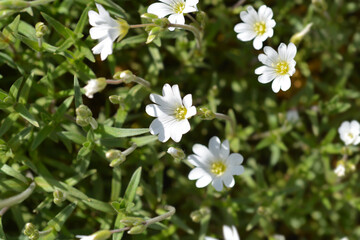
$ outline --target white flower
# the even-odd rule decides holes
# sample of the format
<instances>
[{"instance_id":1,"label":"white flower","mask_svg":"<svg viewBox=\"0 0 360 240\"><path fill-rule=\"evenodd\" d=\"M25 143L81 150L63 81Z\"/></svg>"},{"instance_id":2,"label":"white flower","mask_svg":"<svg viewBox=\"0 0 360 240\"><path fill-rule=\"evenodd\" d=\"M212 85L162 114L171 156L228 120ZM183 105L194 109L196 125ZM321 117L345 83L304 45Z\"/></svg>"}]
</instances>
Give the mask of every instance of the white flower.
<instances>
[{"instance_id":1,"label":"white flower","mask_svg":"<svg viewBox=\"0 0 360 240\"><path fill-rule=\"evenodd\" d=\"M84 235L76 235L76 238L80 238L80 240L104 240L109 238L112 234L109 230L101 230L97 232L96 232L91 235L86 236Z\"/></svg>"},{"instance_id":2,"label":"white flower","mask_svg":"<svg viewBox=\"0 0 360 240\"><path fill-rule=\"evenodd\" d=\"M340 139L346 144L344 145L349 145L351 144L356 145L360 143L360 125L358 121L354 120L350 122L348 121L344 121L341 125L338 130L339 135L340 133Z\"/></svg>"},{"instance_id":3,"label":"white flower","mask_svg":"<svg viewBox=\"0 0 360 240\"><path fill-rule=\"evenodd\" d=\"M235 226L230 227L225 225L224 224L223 229L224 240L240 240L239 234L238 233L235 227ZM205 237L205 240L218 240L215 238L209 237Z\"/></svg>"},{"instance_id":4,"label":"white flower","mask_svg":"<svg viewBox=\"0 0 360 240\"><path fill-rule=\"evenodd\" d=\"M339 177L341 177L345 176L345 167L343 163L339 163L339 164L336 165L338 166L334 169L334 173Z\"/></svg>"},{"instance_id":5,"label":"white flower","mask_svg":"<svg viewBox=\"0 0 360 240\"><path fill-rule=\"evenodd\" d=\"M274 234L273 236L274 240L285 240L286 239L284 235L278 234Z\"/></svg>"},{"instance_id":6,"label":"white flower","mask_svg":"<svg viewBox=\"0 0 360 240\"><path fill-rule=\"evenodd\" d=\"M350 240L346 237L344 237L339 240Z\"/></svg>"},{"instance_id":7,"label":"white flower","mask_svg":"<svg viewBox=\"0 0 360 240\"><path fill-rule=\"evenodd\" d=\"M205 187L212 182L212 184L217 191L222 191L223 187L223 183L228 187L234 187L235 181L232 175L239 175L243 173L245 169L240 165L243 161L243 156L237 153L230 154L229 142L226 139L221 145L220 139L215 136L210 139L209 144L209 148L203 145L199 144L195 144L192 149L195 154L190 155L188 158L189 162L196 167L190 171L188 178L191 180L197 180L196 185L199 188Z\"/></svg>"},{"instance_id":8,"label":"white flower","mask_svg":"<svg viewBox=\"0 0 360 240\"><path fill-rule=\"evenodd\" d=\"M268 7L262 4L257 13L253 7L249 6L246 11L242 11L240 14L240 18L245 23L239 23L235 25L234 30L237 34L237 38L242 41L249 41L254 39L253 44L254 48L258 50L262 48L263 42L269 37L273 37L273 29L277 23L272 19L273 15L273 11Z\"/></svg>"},{"instance_id":9,"label":"white flower","mask_svg":"<svg viewBox=\"0 0 360 240\"><path fill-rule=\"evenodd\" d=\"M162 142L166 142L171 137L175 142L179 142L183 134L187 133L190 129L190 125L188 119L196 114L196 107L192 105L192 95L190 94L186 95L182 100L180 94L178 85L173 85L172 87L168 84L164 84L162 92L163 96L156 94L150 94L150 100L156 104L150 104L146 106L146 110L147 114L153 117L158 117L154 120L153 120L150 126L150 133L154 135L158 135L159 140Z\"/></svg>"},{"instance_id":10,"label":"white flower","mask_svg":"<svg viewBox=\"0 0 360 240\"><path fill-rule=\"evenodd\" d=\"M154 14L161 18L166 17L164 16L170 15L168 18L169 22L173 24L184 24L185 22L184 13L189 13L198 11L197 6L195 5L197 5L199 1L197 0L160 0L161 2L154 3L149 6L147 10L148 13ZM170 26L169 30L172 31L176 28Z\"/></svg>"},{"instance_id":11,"label":"white flower","mask_svg":"<svg viewBox=\"0 0 360 240\"><path fill-rule=\"evenodd\" d=\"M110 14L104 9L102 5L96 3L97 8L99 13L92 10L88 12L89 19L89 23L93 26L90 30L90 35L92 39L98 39L99 42L92 50L94 54L100 54L102 61L106 59L108 55L112 54L112 49L113 43L117 38L120 40L128 33L129 26L125 20L121 19L116 20L110 17Z\"/></svg>"},{"instance_id":12,"label":"white flower","mask_svg":"<svg viewBox=\"0 0 360 240\"><path fill-rule=\"evenodd\" d=\"M279 47L277 52L272 48L268 46L264 47L264 54L260 54L258 57L259 61L266 65L260 67L255 70L255 73L262 76L257 77L259 82L265 84L271 82L273 79L272 85L272 89L276 94L280 90L285 91L289 89L291 85L290 77L295 73L295 69L296 61L294 60L297 50L296 46L291 42L287 47L285 43L281 43Z\"/></svg>"},{"instance_id":13,"label":"white flower","mask_svg":"<svg viewBox=\"0 0 360 240\"><path fill-rule=\"evenodd\" d=\"M77 235L76 237L81 239L79 240L94 240L95 239L95 235L86 236L82 235Z\"/></svg>"},{"instance_id":14,"label":"white flower","mask_svg":"<svg viewBox=\"0 0 360 240\"><path fill-rule=\"evenodd\" d=\"M93 98L93 95L98 92L102 91L106 86L107 85L106 80L105 78L96 78L98 79L93 79L89 80L87 84L84 88L85 90L85 95L89 98Z\"/></svg>"}]
</instances>

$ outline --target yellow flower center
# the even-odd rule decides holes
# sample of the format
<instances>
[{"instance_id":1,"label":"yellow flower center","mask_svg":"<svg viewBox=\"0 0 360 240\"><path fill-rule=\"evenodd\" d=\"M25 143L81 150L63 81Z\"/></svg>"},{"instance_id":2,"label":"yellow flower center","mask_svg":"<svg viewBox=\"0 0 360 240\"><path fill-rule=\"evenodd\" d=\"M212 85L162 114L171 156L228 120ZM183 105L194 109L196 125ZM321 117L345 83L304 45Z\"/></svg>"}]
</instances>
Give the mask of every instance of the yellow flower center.
<instances>
[{"instance_id":1,"label":"yellow flower center","mask_svg":"<svg viewBox=\"0 0 360 240\"><path fill-rule=\"evenodd\" d=\"M227 167L226 166L222 161L218 161L211 164L211 166L210 171L214 174L218 176L220 176L225 172Z\"/></svg>"},{"instance_id":2,"label":"yellow flower center","mask_svg":"<svg viewBox=\"0 0 360 240\"><path fill-rule=\"evenodd\" d=\"M185 7L185 3L183 2L179 2L174 5L173 6L173 11L176 13L181 14L183 11Z\"/></svg>"},{"instance_id":3,"label":"yellow flower center","mask_svg":"<svg viewBox=\"0 0 360 240\"><path fill-rule=\"evenodd\" d=\"M284 75L288 73L289 69L289 64L285 61L280 61L282 62L278 62L275 67L275 69L276 73L280 75Z\"/></svg>"},{"instance_id":4,"label":"yellow flower center","mask_svg":"<svg viewBox=\"0 0 360 240\"><path fill-rule=\"evenodd\" d=\"M182 120L186 118L187 110L184 106L180 106L176 108L175 113L175 118L178 120Z\"/></svg>"},{"instance_id":5,"label":"yellow flower center","mask_svg":"<svg viewBox=\"0 0 360 240\"><path fill-rule=\"evenodd\" d=\"M254 30L257 34L258 35L263 35L266 31L266 25L264 21L260 22L256 22L254 25Z\"/></svg>"},{"instance_id":6,"label":"yellow flower center","mask_svg":"<svg viewBox=\"0 0 360 240\"><path fill-rule=\"evenodd\" d=\"M354 138L354 135L352 133L348 133L349 138L352 138L350 139Z\"/></svg>"}]
</instances>

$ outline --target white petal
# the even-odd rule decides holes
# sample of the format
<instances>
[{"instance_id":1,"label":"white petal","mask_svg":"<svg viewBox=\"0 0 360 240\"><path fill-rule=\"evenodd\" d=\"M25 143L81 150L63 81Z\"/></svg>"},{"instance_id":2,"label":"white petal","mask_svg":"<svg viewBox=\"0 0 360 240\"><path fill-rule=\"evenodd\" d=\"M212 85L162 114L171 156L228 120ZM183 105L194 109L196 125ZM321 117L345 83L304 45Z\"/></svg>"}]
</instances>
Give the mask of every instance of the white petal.
<instances>
[{"instance_id":1,"label":"white petal","mask_svg":"<svg viewBox=\"0 0 360 240\"><path fill-rule=\"evenodd\" d=\"M338 130L339 134L341 134L349 130L350 128L350 123L349 121L346 121L342 122L342 123Z\"/></svg>"},{"instance_id":2,"label":"white petal","mask_svg":"<svg viewBox=\"0 0 360 240\"><path fill-rule=\"evenodd\" d=\"M287 59L285 60L289 61L293 60L297 52L297 48L296 47L293 43L289 43L288 47L287 48Z\"/></svg>"},{"instance_id":3,"label":"white petal","mask_svg":"<svg viewBox=\"0 0 360 240\"><path fill-rule=\"evenodd\" d=\"M266 24L268 24L267 27L270 28L274 28L276 25L275 19L274 21L273 19L271 20Z\"/></svg>"},{"instance_id":4,"label":"white petal","mask_svg":"<svg viewBox=\"0 0 360 240\"><path fill-rule=\"evenodd\" d=\"M286 61L287 57L287 48L286 44L282 43L281 43L278 48L278 51L280 59Z\"/></svg>"},{"instance_id":5,"label":"white petal","mask_svg":"<svg viewBox=\"0 0 360 240\"><path fill-rule=\"evenodd\" d=\"M265 84L270 82L275 78L276 78L277 75L273 72L269 71L264 72L261 76L258 77L258 81L261 83Z\"/></svg>"},{"instance_id":6,"label":"white petal","mask_svg":"<svg viewBox=\"0 0 360 240\"><path fill-rule=\"evenodd\" d=\"M157 118L153 120L149 128L150 129L150 133L154 135L158 135L158 137L159 141L164 142L168 141L170 137L170 132L159 119L160 118Z\"/></svg>"},{"instance_id":7,"label":"white petal","mask_svg":"<svg viewBox=\"0 0 360 240\"><path fill-rule=\"evenodd\" d=\"M257 38L256 36L253 42L253 47L257 50L261 49L263 45L263 41L261 40L261 36L257 36Z\"/></svg>"},{"instance_id":8,"label":"white petal","mask_svg":"<svg viewBox=\"0 0 360 240\"><path fill-rule=\"evenodd\" d=\"M160 18L162 18L173 13L173 11L172 7L166 4L162 3L153 3L148 7L147 12L153 14L157 15Z\"/></svg>"},{"instance_id":9,"label":"white petal","mask_svg":"<svg viewBox=\"0 0 360 240\"><path fill-rule=\"evenodd\" d=\"M162 108L158 105L154 104L150 104L146 106L146 110L145 108L147 114L153 117L158 117L165 116L169 115L169 111L168 113L165 108Z\"/></svg>"},{"instance_id":10,"label":"white petal","mask_svg":"<svg viewBox=\"0 0 360 240\"><path fill-rule=\"evenodd\" d=\"M221 146L221 142L219 138L215 136L213 136L209 141L209 149L213 154L215 156L219 156L219 154Z\"/></svg>"},{"instance_id":11,"label":"white petal","mask_svg":"<svg viewBox=\"0 0 360 240\"><path fill-rule=\"evenodd\" d=\"M112 41L110 38L107 38L102 41L103 43L104 41L103 48L100 53L101 59L103 61L109 56L107 55L111 55L112 53L113 42Z\"/></svg>"},{"instance_id":12,"label":"white petal","mask_svg":"<svg viewBox=\"0 0 360 240\"><path fill-rule=\"evenodd\" d=\"M190 107L192 108L187 109L187 112L185 117L188 119L189 118L195 115L196 115L197 111L195 106Z\"/></svg>"},{"instance_id":13,"label":"white petal","mask_svg":"<svg viewBox=\"0 0 360 240\"><path fill-rule=\"evenodd\" d=\"M198 179L196 183L196 187L201 188L206 186L209 185L212 180L212 177L208 174L203 175L200 179Z\"/></svg>"},{"instance_id":14,"label":"white petal","mask_svg":"<svg viewBox=\"0 0 360 240\"><path fill-rule=\"evenodd\" d=\"M256 32L252 31L248 31L246 32L245 32L237 34L237 38L242 41L249 41L256 37L257 33L256 35Z\"/></svg>"},{"instance_id":15,"label":"white petal","mask_svg":"<svg viewBox=\"0 0 360 240\"><path fill-rule=\"evenodd\" d=\"M194 144L192 148L193 152L197 155L202 157L203 158L211 158L209 159L213 158L213 155L207 147L203 145L199 144Z\"/></svg>"},{"instance_id":16,"label":"white petal","mask_svg":"<svg viewBox=\"0 0 360 240\"><path fill-rule=\"evenodd\" d=\"M191 94L187 94L183 99L183 101L182 101L184 106L185 106L186 109L190 108L192 105L192 96Z\"/></svg>"},{"instance_id":17,"label":"white petal","mask_svg":"<svg viewBox=\"0 0 360 240\"><path fill-rule=\"evenodd\" d=\"M233 175L239 175L243 174L244 170L244 167L240 165L241 166L232 166L230 170L232 171L230 173Z\"/></svg>"},{"instance_id":18,"label":"white petal","mask_svg":"<svg viewBox=\"0 0 360 240\"><path fill-rule=\"evenodd\" d=\"M222 191L223 187L223 184L221 178L215 178L212 183L213 187L218 191Z\"/></svg>"},{"instance_id":19,"label":"white petal","mask_svg":"<svg viewBox=\"0 0 360 240\"><path fill-rule=\"evenodd\" d=\"M227 240L236 240L234 239L233 238L233 233L232 229L228 226L224 225L223 227L223 231L224 239Z\"/></svg>"},{"instance_id":20,"label":"white petal","mask_svg":"<svg viewBox=\"0 0 360 240\"><path fill-rule=\"evenodd\" d=\"M289 76L285 75L284 77L283 75L280 81L282 82L280 82L281 88L282 91L286 91L290 88L291 84L291 81Z\"/></svg>"},{"instance_id":21,"label":"white petal","mask_svg":"<svg viewBox=\"0 0 360 240\"><path fill-rule=\"evenodd\" d=\"M218 240L218 239L211 237L205 236L205 240Z\"/></svg>"},{"instance_id":22,"label":"white petal","mask_svg":"<svg viewBox=\"0 0 360 240\"><path fill-rule=\"evenodd\" d=\"M271 66L271 64L277 62L279 57L278 53L272 48L268 46L266 46L265 48L264 46L264 50L263 48L265 54L266 54L270 61L270 65L268 66Z\"/></svg>"},{"instance_id":23,"label":"white petal","mask_svg":"<svg viewBox=\"0 0 360 240\"><path fill-rule=\"evenodd\" d=\"M240 237L235 227L236 226L232 226L233 236L233 240L240 240Z\"/></svg>"},{"instance_id":24,"label":"white petal","mask_svg":"<svg viewBox=\"0 0 360 240\"><path fill-rule=\"evenodd\" d=\"M207 168L207 162L206 158L204 158L200 156L194 154L190 154L192 155L189 155L187 159L188 159L189 162L193 165L197 167L200 167L204 169Z\"/></svg>"},{"instance_id":25,"label":"white petal","mask_svg":"<svg viewBox=\"0 0 360 240\"><path fill-rule=\"evenodd\" d=\"M189 174L188 176L189 180L195 180L200 178L206 174L207 176L208 174L203 168L197 167L196 168L192 169Z\"/></svg>"},{"instance_id":26,"label":"white petal","mask_svg":"<svg viewBox=\"0 0 360 240\"><path fill-rule=\"evenodd\" d=\"M253 27L249 24L243 23L239 23L235 25L234 30L235 32L240 33L248 31L253 31Z\"/></svg>"},{"instance_id":27,"label":"white petal","mask_svg":"<svg viewBox=\"0 0 360 240\"><path fill-rule=\"evenodd\" d=\"M265 65L270 66L273 64L272 60L267 55L263 54L259 54L258 59L259 61Z\"/></svg>"},{"instance_id":28,"label":"white petal","mask_svg":"<svg viewBox=\"0 0 360 240\"><path fill-rule=\"evenodd\" d=\"M186 132L190 131L190 125L188 121L188 120L184 119L186 120L178 121L174 121L171 126L170 128L169 126L171 133L171 137L175 142L179 142L181 139L183 134L188 133Z\"/></svg>"},{"instance_id":29,"label":"white petal","mask_svg":"<svg viewBox=\"0 0 360 240\"><path fill-rule=\"evenodd\" d=\"M225 185L226 186L230 188L231 188L235 185L235 181L232 175L231 174L227 174L223 176L222 175L222 179Z\"/></svg>"},{"instance_id":30,"label":"white petal","mask_svg":"<svg viewBox=\"0 0 360 240\"><path fill-rule=\"evenodd\" d=\"M172 86L172 93L173 93L172 95L175 99L176 103L180 104L181 105L182 105L182 101L180 93L179 86L176 84Z\"/></svg>"},{"instance_id":31,"label":"white petal","mask_svg":"<svg viewBox=\"0 0 360 240\"><path fill-rule=\"evenodd\" d=\"M242 155L238 153L232 153L232 155L231 153L227 159L228 164L231 165L239 165L243 162L243 158L244 159Z\"/></svg>"},{"instance_id":32,"label":"white petal","mask_svg":"<svg viewBox=\"0 0 360 240\"><path fill-rule=\"evenodd\" d=\"M95 26L97 26L99 24L104 23L104 21L97 12L96 12L92 10L91 9L88 13L89 21L90 25Z\"/></svg>"},{"instance_id":33,"label":"white petal","mask_svg":"<svg viewBox=\"0 0 360 240\"><path fill-rule=\"evenodd\" d=\"M183 24L185 23L185 19L183 15L184 14L180 14L174 13L175 14L171 14L168 18L169 22L173 24Z\"/></svg>"},{"instance_id":34,"label":"white petal","mask_svg":"<svg viewBox=\"0 0 360 240\"><path fill-rule=\"evenodd\" d=\"M258 17L258 15L256 11L255 11L253 7L249 6L247 9L247 13L246 11L242 11L240 14L240 17L242 21L246 23L253 24L257 21Z\"/></svg>"},{"instance_id":35,"label":"white petal","mask_svg":"<svg viewBox=\"0 0 360 240\"><path fill-rule=\"evenodd\" d=\"M107 37L108 33L108 29L100 27L92 27L90 30L90 35L92 39L103 39Z\"/></svg>"},{"instance_id":36,"label":"white petal","mask_svg":"<svg viewBox=\"0 0 360 240\"><path fill-rule=\"evenodd\" d=\"M226 159L227 159L230 153L229 141L227 140L226 140L221 144L220 153L219 151L219 156L220 158L225 160Z\"/></svg>"},{"instance_id":37,"label":"white petal","mask_svg":"<svg viewBox=\"0 0 360 240\"><path fill-rule=\"evenodd\" d=\"M272 90L276 93L278 93L280 89L280 82L281 84L280 79L279 77L276 77L272 83Z\"/></svg>"}]
</instances>

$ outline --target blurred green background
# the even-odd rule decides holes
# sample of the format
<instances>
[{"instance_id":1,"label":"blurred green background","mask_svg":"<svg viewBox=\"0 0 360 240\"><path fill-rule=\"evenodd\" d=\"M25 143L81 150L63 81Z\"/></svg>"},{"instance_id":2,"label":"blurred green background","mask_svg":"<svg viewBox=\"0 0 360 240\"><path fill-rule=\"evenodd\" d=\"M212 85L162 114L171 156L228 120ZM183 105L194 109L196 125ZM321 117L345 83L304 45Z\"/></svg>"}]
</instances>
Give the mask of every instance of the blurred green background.
<instances>
[{"instance_id":1,"label":"blurred green background","mask_svg":"<svg viewBox=\"0 0 360 240\"><path fill-rule=\"evenodd\" d=\"M135 205L122 214L153 217L164 204L176 206L177 211L174 217L140 235L124 235L123 239L203 239L205 235L222 238L222 225L235 225L242 239L269 239L275 234L282 234L288 239L339 239L344 236L354 239L360 239L360 192L358 171L347 170L345 178L338 178L332 171L347 152L349 166L359 164L358 146L345 148L338 136L337 130L343 120L360 120L360 53L360 2L343 0L244 1L200 0L197 8L207 14L206 26L203 31L203 48L197 50L193 35L185 30L167 31L161 34L162 38L146 46L147 33L142 29L131 29L124 40L115 44L114 52L104 63L90 51L98 43L89 37L87 13L90 9L96 10L94 2L86 0L58 0L47 4L25 9L0 10L0 27L2 31L0 43L0 147L0 200L25 191L31 180L22 178L29 170L33 173L37 187L31 196L22 203L11 207L1 219L0 237L8 239L26 239L23 231L25 223L31 222L41 231L52 225L60 227L42 239L73 239L75 234L90 234L100 229L112 229L117 226L116 213L109 203L121 200L134 171L142 166L142 173L134 201ZM254 50L251 42L239 42L233 29L235 24L240 22L239 13L249 5L257 9L264 4L272 8L276 24L273 37L263 43L276 49L281 42L288 44L292 36L313 22L311 30L298 45L296 72L291 78L292 86L287 92L273 93L270 84L263 85L258 82L254 70L261 65L256 56L263 52ZM150 135L117 137L114 132L107 132L105 127L128 128L148 128L152 120L144 111L150 92L160 93L164 83L178 84L183 96L191 92L195 106L204 106L215 112L227 114L237 121L236 134L231 133L230 124L220 120L205 121L195 116L190 121L192 130L184 136L179 144L170 141L163 145ZM231 141L231 152L240 152L244 157L245 174L236 177L236 186L219 193L211 187L199 189L187 178L190 168L183 162L175 160L165 152L171 146L181 147L189 155L195 142L206 145L213 135ZM83 103L91 109L100 127L94 131L76 126L75 118L74 75L82 88L91 79L98 77L112 78L113 73L127 69L152 83L152 91L135 84L110 86L90 99L83 96ZM114 16L123 17L131 24L141 23L140 16L153 1L137 0L97 0ZM133 141L141 146L117 168L110 168L104 153L114 147L123 150L130 146ZM40 20L49 27L49 33L44 36L42 53L37 47L34 26ZM53 204L53 192L57 187L67 193L67 200L60 206ZM189 214L202 208L210 210L199 223L193 221ZM108 97L115 94L122 96L125 100L121 107L110 103ZM286 118L289 110L296 110L300 117L293 121ZM54 19L62 25L57 28Z\"/></svg>"}]
</instances>

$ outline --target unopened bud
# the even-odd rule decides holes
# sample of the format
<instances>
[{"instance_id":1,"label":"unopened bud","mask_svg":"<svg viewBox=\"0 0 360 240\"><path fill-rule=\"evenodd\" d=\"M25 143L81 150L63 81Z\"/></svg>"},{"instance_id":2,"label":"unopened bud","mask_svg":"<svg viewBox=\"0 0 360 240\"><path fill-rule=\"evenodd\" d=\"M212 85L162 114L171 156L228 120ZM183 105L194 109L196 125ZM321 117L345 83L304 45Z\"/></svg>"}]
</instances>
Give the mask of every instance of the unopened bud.
<instances>
[{"instance_id":1,"label":"unopened bud","mask_svg":"<svg viewBox=\"0 0 360 240\"><path fill-rule=\"evenodd\" d=\"M98 79L93 79L89 80L86 86L84 87L85 91L85 95L89 98L93 98L93 95L98 92L101 92L106 86L107 85L106 80L105 78L96 78Z\"/></svg>"},{"instance_id":2,"label":"unopened bud","mask_svg":"<svg viewBox=\"0 0 360 240\"><path fill-rule=\"evenodd\" d=\"M56 205L60 206L66 199L66 194L63 192L57 189L53 192L53 198L54 198L53 200Z\"/></svg>"},{"instance_id":3,"label":"unopened bud","mask_svg":"<svg viewBox=\"0 0 360 240\"><path fill-rule=\"evenodd\" d=\"M158 36L154 35L149 35L147 39L146 44L148 44L155 40L155 38Z\"/></svg>"},{"instance_id":4,"label":"unopened bud","mask_svg":"<svg viewBox=\"0 0 360 240\"><path fill-rule=\"evenodd\" d=\"M35 26L36 33L36 37L38 38L42 38L48 31L48 29L46 25L42 22L38 22Z\"/></svg>"},{"instance_id":5,"label":"unopened bud","mask_svg":"<svg viewBox=\"0 0 360 240\"><path fill-rule=\"evenodd\" d=\"M138 225L131 228L127 233L130 234L140 234L144 232L146 230L147 226L140 224L142 225Z\"/></svg>"},{"instance_id":6,"label":"unopened bud","mask_svg":"<svg viewBox=\"0 0 360 240\"><path fill-rule=\"evenodd\" d=\"M87 119L89 119L89 123L94 130L98 128L98 124L95 118L91 117L89 118Z\"/></svg>"},{"instance_id":7,"label":"unopened bud","mask_svg":"<svg viewBox=\"0 0 360 240\"><path fill-rule=\"evenodd\" d=\"M124 81L125 83L129 83L133 81L134 77L135 78L137 77L129 70L124 70L126 71L116 72L113 77L115 79L116 79Z\"/></svg>"},{"instance_id":8,"label":"unopened bud","mask_svg":"<svg viewBox=\"0 0 360 240\"><path fill-rule=\"evenodd\" d=\"M202 107L200 108L198 108L198 114L200 117L201 118L204 120L211 120L215 118L215 114L210 110L206 108Z\"/></svg>"},{"instance_id":9,"label":"unopened bud","mask_svg":"<svg viewBox=\"0 0 360 240\"><path fill-rule=\"evenodd\" d=\"M181 160L185 158L186 156L183 150L179 148L170 147L167 151L167 153L171 155L173 158Z\"/></svg>"},{"instance_id":10,"label":"unopened bud","mask_svg":"<svg viewBox=\"0 0 360 240\"><path fill-rule=\"evenodd\" d=\"M201 209L194 211L190 214L191 219L195 222L197 223L199 222L210 214L210 209L206 207L202 207Z\"/></svg>"},{"instance_id":11,"label":"unopened bud","mask_svg":"<svg viewBox=\"0 0 360 240\"><path fill-rule=\"evenodd\" d=\"M133 227L131 226L136 226L144 223L146 221L142 218L136 217L126 217L123 219L119 221L126 226Z\"/></svg>"},{"instance_id":12,"label":"unopened bud","mask_svg":"<svg viewBox=\"0 0 360 240\"><path fill-rule=\"evenodd\" d=\"M106 158L111 161L110 166L111 167L115 167L119 165L126 160L126 157L120 150L112 149L106 152Z\"/></svg>"},{"instance_id":13,"label":"unopened bud","mask_svg":"<svg viewBox=\"0 0 360 240\"><path fill-rule=\"evenodd\" d=\"M26 223L24 231L24 234L27 236L33 235L32 234L37 231L36 227L31 223Z\"/></svg>"},{"instance_id":14,"label":"unopened bud","mask_svg":"<svg viewBox=\"0 0 360 240\"><path fill-rule=\"evenodd\" d=\"M101 230L97 232L96 232L89 236L76 236L76 237L81 239L79 240L105 240L109 238L112 234L109 230Z\"/></svg>"},{"instance_id":15,"label":"unopened bud","mask_svg":"<svg viewBox=\"0 0 360 240\"><path fill-rule=\"evenodd\" d=\"M168 19L166 18L162 18L160 19L155 19L154 18L153 23L162 28L167 28L170 23Z\"/></svg>"},{"instance_id":16,"label":"unopened bud","mask_svg":"<svg viewBox=\"0 0 360 240\"><path fill-rule=\"evenodd\" d=\"M77 116L76 119L77 126L78 125L82 127L85 127L89 125L89 123L88 118L85 119L79 116Z\"/></svg>"},{"instance_id":17,"label":"unopened bud","mask_svg":"<svg viewBox=\"0 0 360 240\"><path fill-rule=\"evenodd\" d=\"M124 101L123 97L116 95L113 95L109 96L109 101L113 104L122 104Z\"/></svg>"},{"instance_id":18,"label":"unopened bud","mask_svg":"<svg viewBox=\"0 0 360 240\"><path fill-rule=\"evenodd\" d=\"M311 23L307 24L305 28L299 32L294 34L291 38L290 41L291 42L295 44L299 44L307 33L309 32L313 24L314 23Z\"/></svg>"},{"instance_id":19,"label":"unopened bud","mask_svg":"<svg viewBox=\"0 0 360 240\"><path fill-rule=\"evenodd\" d=\"M198 11L196 15L196 19L200 24L202 28L204 28L207 20L207 16L205 12L203 11Z\"/></svg>"},{"instance_id":20,"label":"unopened bud","mask_svg":"<svg viewBox=\"0 0 360 240\"><path fill-rule=\"evenodd\" d=\"M30 3L26 1L20 0L3 0L1 1L0 2L0 10L14 9L14 10L27 8L28 7L30 6Z\"/></svg>"},{"instance_id":21,"label":"unopened bud","mask_svg":"<svg viewBox=\"0 0 360 240\"><path fill-rule=\"evenodd\" d=\"M81 105L77 108L76 109L76 114L77 116L85 119L92 116L92 112L91 111L87 106L82 104L83 105Z\"/></svg>"},{"instance_id":22,"label":"unopened bud","mask_svg":"<svg viewBox=\"0 0 360 240\"><path fill-rule=\"evenodd\" d=\"M27 237L31 240L38 240L40 236L39 231L36 230L34 233Z\"/></svg>"}]
</instances>

